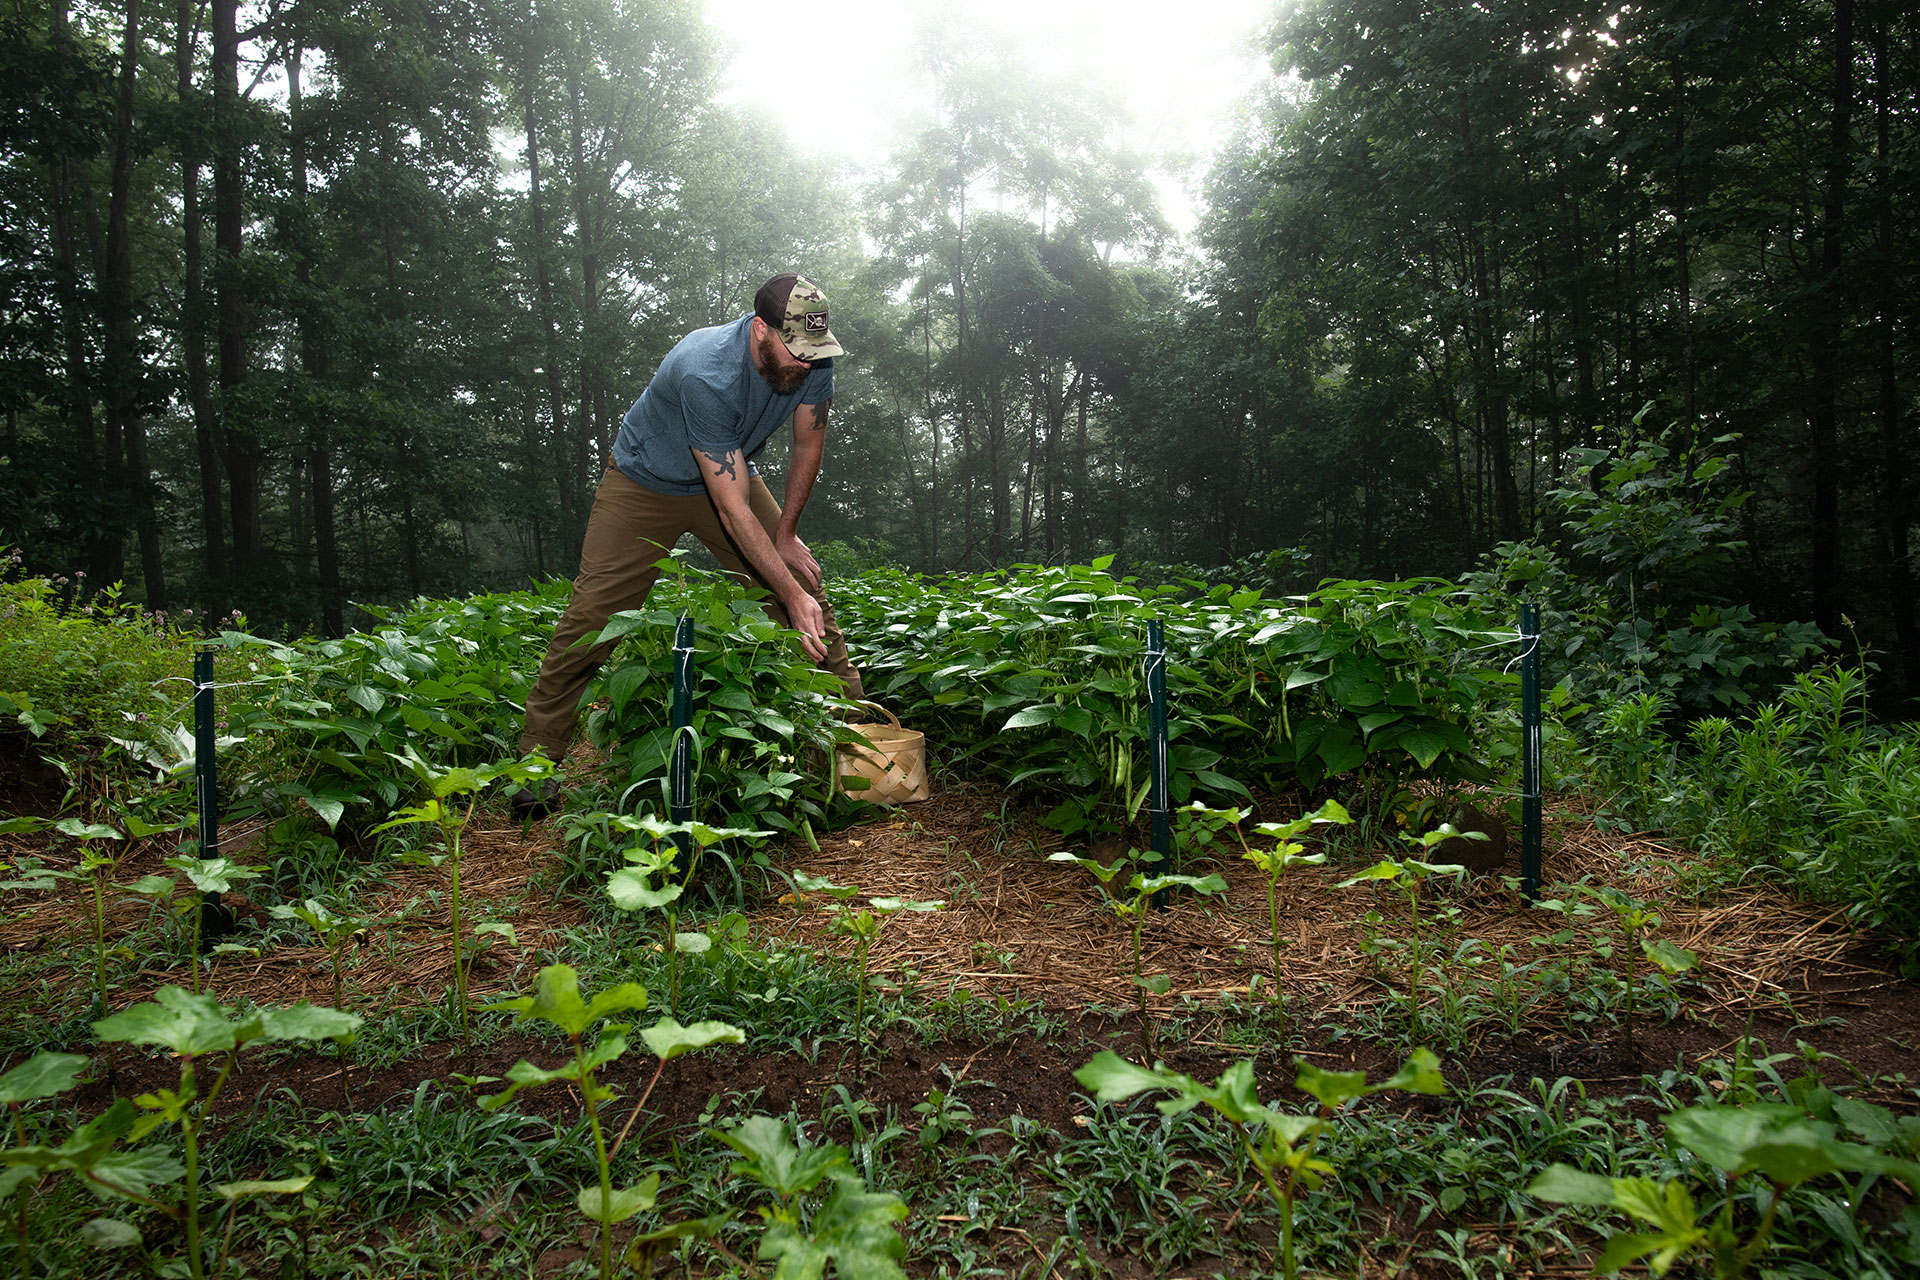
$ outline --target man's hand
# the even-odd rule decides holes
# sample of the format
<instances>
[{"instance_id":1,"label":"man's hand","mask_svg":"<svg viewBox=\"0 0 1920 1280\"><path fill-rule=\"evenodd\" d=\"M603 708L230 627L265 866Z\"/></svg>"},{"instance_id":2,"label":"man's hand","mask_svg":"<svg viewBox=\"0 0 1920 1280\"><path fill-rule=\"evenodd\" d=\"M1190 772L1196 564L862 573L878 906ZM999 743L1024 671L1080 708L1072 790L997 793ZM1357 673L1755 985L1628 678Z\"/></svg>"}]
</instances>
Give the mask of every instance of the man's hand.
<instances>
[{"instance_id":1,"label":"man's hand","mask_svg":"<svg viewBox=\"0 0 1920 1280\"><path fill-rule=\"evenodd\" d=\"M800 635L803 649L813 661L823 661L828 653L822 639L825 628L823 609L804 584L800 568L789 555L790 548L778 549L751 511L749 496L750 475L743 459L734 451L712 452L697 448L693 451L705 484L722 524L757 577L775 593L792 626ZM783 529L780 541L792 544L812 569L812 581L816 588L820 577L817 563L795 535Z\"/></svg>"},{"instance_id":2,"label":"man's hand","mask_svg":"<svg viewBox=\"0 0 1920 1280\"><path fill-rule=\"evenodd\" d=\"M817 592L821 589L822 575L819 564L804 542L795 535L783 535L775 537L774 546L779 556L800 582L811 592Z\"/></svg>"},{"instance_id":3,"label":"man's hand","mask_svg":"<svg viewBox=\"0 0 1920 1280\"><path fill-rule=\"evenodd\" d=\"M827 650L822 638L825 625L823 612L818 601L804 591L795 591L791 600L783 600L791 624L800 636L803 649L811 659L817 662L827 659Z\"/></svg>"}]
</instances>

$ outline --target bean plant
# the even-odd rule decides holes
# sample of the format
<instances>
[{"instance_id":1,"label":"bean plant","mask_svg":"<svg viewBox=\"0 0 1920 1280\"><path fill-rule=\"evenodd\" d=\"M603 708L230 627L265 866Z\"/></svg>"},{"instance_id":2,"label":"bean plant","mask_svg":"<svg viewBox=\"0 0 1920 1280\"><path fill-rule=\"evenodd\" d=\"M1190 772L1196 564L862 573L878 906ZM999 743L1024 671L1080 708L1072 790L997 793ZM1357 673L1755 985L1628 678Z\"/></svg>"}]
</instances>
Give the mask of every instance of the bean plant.
<instances>
[{"instance_id":1,"label":"bean plant","mask_svg":"<svg viewBox=\"0 0 1920 1280\"><path fill-rule=\"evenodd\" d=\"M863 1179L853 1171L846 1148L832 1143L805 1147L795 1142L784 1122L767 1116L751 1116L736 1125L710 1132L741 1155L729 1171L756 1183L772 1194L774 1203L760 1211L767 1223L756 1252L761 1261L778 1261L774 1280L811 1280L823 1276L828 1265L847 1280L904 1280L905 1244L894 1225L908 1215L907 1205L893 1193L869 1191ZM808 1196L830 1179L833 1189L823 1204L809 1212Z\"/></svg>"},{"instance_id":2,"label":"bean plant","mask_svg":"<svg viewBox=\"0 0 1920 1280\"><path fill-rule=\"evenodd\" d=\"M186 876L196 891L203 895L221 895L232 890L234 884L258 876L264 867L237 863L225 857L205 859L184 855L166 859L165 865ZM201 989L200 967L202 963L203 937L207 913L197 901L190 911L192 920L190 964L192 990L197 994Z\"/></svg>"},{"instance_id":3,"label":"bean plant","mask_svg":"<svg viewBox=\"0 0 1920 1280\"><path fill-rule=\"evenodd\" d=\"M1282 1275L1293 1280L1300 1274L1293 1246L1294 1206L1300 1192L1317 1190L1337 1170L1325 1157L1316 1153L1337 1112L1355 1100L1391 1089L1437 1095L1446 1091L1437 1060L1429 1050L1419 1049L1390 1079L1368 1085L1364 1072L1325 1071L1301 1060L1295 1086L1319 1102L1319 1111L1304 1116L1288 1113L1258 1101L1251 1059L1234 1063L1210 1086L1159 1065L1143 1068L1104 1050L1074 1075L1102 1103L1120 1102L1148 1090L1171 1090L1176 1097L1155 1104L1163 1116L1182 1114L1204 1104L1229 1124L1280 1212Z\"/></svg>"},{"instance_id":4,"label":"bean plant","mask_svg":"<svg viewBox=\"0 0 1920 1280\"><path fill-rule=\"evenodd\" d=\"M834 926L836 930L853 938L856 944L856 1010L853 1028L856 1050L856 1068L863 1067L866 1039L864 1015L869 984L869 957L872 946L892 917L903 912L921 913L938 911L946 907L944 900L913 900L894 897L870 897L866 907L855 910L839 904Z\"/></svg>"},{"instance_id":5,"label":"bean plant","mask_svg":"<svg viewBox=\"0 0 1920 1280\"><path fill-rule=\"evenodd\" d=\"M1147 995L1166 995L1171 989L1171 979L1166 975L1145 976L1143 972L1142 935L1146 915L1157 896L1181 887L1204 897L1226 892L1227 884L1217 873L1201 877L1183 874L1147 875L1135 872L1126 883L1127 896L1113 895L1108 888L1126 866L1141 855L1130 850L1128 860L1106 865L1097 860L1065 852L1053 853L1048 860L1079 865L1094 875L1099 883L1105 906L1130 925L1131 959L1131 983L1135 992L1137 1009L1148 1054L1157 1057L1157 1035L1147 1007Z\"/></svg>"},{"instance_id":6,"label":"bean plant","mask_svg":"<svg viewBox=\"0 0 1920 1280\"><path fill-rule=\"evenodd\" d=\"M179 1220L184 1227L191 1280L202 1280L205 1271L200 1212L200 1137L243 1049L252 1044L333 1039L352 1033L362 1022L359 1016L302 1003L291 1007L249 1011L222 1008L209 996L166 985L153 998L93 1024L101 1042L164 1046L182 1060L178 1085L134 1098L133 1105L150 1114L143 1122L128 1126L136 1138L161 1123L178 1128L184 1148L184 1202L177 1208L152 1198L143 1190L121 1186L121 1195ZM219 1055L217 1073L204 1089L200 1062L212 1055Z\"/></svg>"},{"instance_id":7,"label":"bean plant","mask_svg":"<svg viewBox=\"0 0 1920 1280\"><path fill-rule=\"evenodd\" d=\"M0 1076L0 1104L7 1108L14 1145L0 1154L0 1203L12 1197L18 1272L23 1280L31 1275L32 1261L28 1208L33 1195L48 1170L56 1166L58 1159L51 1149L33 1147L29 1142L23 1112L26 1103L54 1097L75 1085L90 1061L79 1055L43 1052Z\"/></svg>"},{"instance_id":8,"label":"bean plant","mask_svg":"<svg viewBox=\"0 0 1920 1280\"><path fill-rule=\"evenodd\" d=\"M1406 896L1410 911L1412 934L1410 939L1407 996L1407 1016L1409 1043L1417 1042L1421 1034L1421 1008L1419 988L1423 962L1422 889L1426 880L1436 875L1464 876L1465 868L1456 864L1437 864L1415 858L1383 860L1340 883L1342 888L1368 882L1389 881ZM1434 831L1417 835L1407 834L1402 837L1427 852L1448 838L1461 837L1486 839L1485 833L1462 833L1451 824L1443 823Z\"/></svg>"},{"instance_id":9,"label":"bean plant","mask_svg":"<svg viewBox=\"0 0 1920 1280\"><path fill-rule=\"evenodd\" d=\"M1834 1121L1809 1117L1807 1105L1796 1102L1747 1102L1739 1106L1697 1105L1664 1116L1668 1140L1723 1176L1724 1191L1720 1213L1703 1218L1684 1179L1610 1178L1556 1162L1535 1178L1527 1191L1543 1201L1617 1209L1651 1227L1651 1231L1612 1234L1595 1265L1595 1273L1611 1273L1645 1257L1654 1275L1662 1276L1683 1259L1703 1254L1717 1280L1738 1280L1752 1269L1769 1248L1783 1199L1791 1189L1819 1178L1850 1173L1871 1177L1897 1176L1911 1186L1920 1184L1920 1163L1862 1143L1840 1140ZM1858 1137L1900 1139L1893 1114L1873 1105L1847 1099L1843 1112ZM1738 1185L1751 1176L1765 1184L1759 1221L1742 1237L1744 1215L1737 1215Z\"/></svg>"},{"instance_id":10,"label":"bean plant","mask_svg":"<svg viewBox=\"0 0 1920 1280\"><path fill-rule=\"evenodd\" d=\"M1268 876L1267 897L1275 1012L1280 1022L1280 1038L1284 1040L1286 1029L1285 996L1282 982L1281 941L1279 926L1279 888L1284 872L1293 865L1321 865L1327 860L1324 853L1307 854L1299 837L1318 824L1351 824L1352 818L1339 801L1329 800L1310 812L1286 823L1266 822L1255 825L1255 834L1275 842L1269 849L1253 849L1240 833L1239 825L1248 816L1247 811L1237 809L1220 811L1242 848L1242 857L1262 870Z\"/></svg>"},{"instance_id":11,"label":"bean plant","mask_svg":"<svg viewBox=\"0 0 1920 1280\"><path fill-rule=\"evenodd\" d=\"M650 815L587 815L604 819L608 830L634 833L636 842L622 852L627 865L608 874L606 892L616 908L629 912L660 909L665 917L663 947L668 963L670 1016L677 1016L680 987L679 959L682 952L698 955L710 949L712 940L705 932L678 932L679 904L697 873L704 852L725 840L761 840L774 836L772 831L709 826L698 822L670 823ZM692 857L682 859L677 844L684 839L692 846ZM640 844L638 837L645 837L650 843Z\"/></svg>"},{"instance_id":12,"label":"bean plant","mask_svg":"<svg viewBox=\"0 0 1920 1280\"><path fill-rule=\"evenodd\" d=\"M1610 910L1622 931L1627 972L1624 1015L1625 1038L1630 1049L1634 1042L1634 1018L1638 981L1638 961L1642 955L1669 979L1694 968L1698 962L1695 953L1666 939L1652 940L1643 936L1646 931L1660 927L1661 917L1644 903L1617 889L1604 887L1587 889L1588 895Z\"/></svg>"},{"instance_id":13,"label":"bean plant","mask_svg":"<svg viewBox=\"0 0 1920 1280\"><path fill-rule=\"evenodd\" d=\"M375 829L377 833L409 825L432 824L441 838L441 853L413 852L408 859L431 866L447 866L449 877L450 940L452 944L453 992L464 1052L471 1057L471 1037L467 990L468 951L462 916L461 881L461 835L483 790L499 780L523 785L543 779L552 772L552 765L540 758L473 768L457 767L442 770L430 764L410 747L397 755L430 790L430 798L418 805L397 810L397 815Z\"/></svg>"},{"instance_id":14,"label":"bean plant","mask_svg":"<svg viewBox=\"0 0 1920 1280\"><path fill-rule=\"evenodd\" d=\"M588 999L581 994L577 970L562 964L542 968L533 995L495 1003L489 1009L513 1012L517 1021L544 1021L564 1033L571 1048L571 1061L555 1069L540 1068L523 1059L508 1071L508 1089L482 1100L482 1109L496 1112L522 1090L562 1081L576 1087L594 1142L598 1185L581 1188L575 1200L581 1213L598 1225L599 1267L602 1280L611 1277L611 1228L656 1204L660 1179L657 1172L626 1188L614 1189L611 1172L612 1155L601 1120L601 1108L617 1095L595 1077L597 1071L625 1054L630 1023L608 1022L590 1048L583 1037L589 1028L619 1013L644 1011L649 1000L643 986L629 981L600 991ZM718 1022L702 1022L686 1028L667 1018L641 1034L663 1069L665 1062L683 1053L719 1043L742 1043L745 1035L737 1028ZM658 1068L634 1109L637 1116L660 1073ZM647 1240L666 1239L657 1232ZM689 1227L673 1233L683 1234L696 1229Z\"/></svg>"},{"instance_id":15,"label":"bean plant","mask_svg":"<svg viewBox=\"0 0 1920 1280\"><path fill-rule=\"evenodd\" d=\"M301 921L309 927L328 952L334 1007L346 1009L343 976L346 950L355 938L376 922L370 918L336 914L314 899L308 898L301 905L281 904L270 909L274 918ZM342 1036L337 1039L340 1056L343 1093L351 1107L350 1064L348 1060L350 1037Z\"/></svg>"}]
</instances>

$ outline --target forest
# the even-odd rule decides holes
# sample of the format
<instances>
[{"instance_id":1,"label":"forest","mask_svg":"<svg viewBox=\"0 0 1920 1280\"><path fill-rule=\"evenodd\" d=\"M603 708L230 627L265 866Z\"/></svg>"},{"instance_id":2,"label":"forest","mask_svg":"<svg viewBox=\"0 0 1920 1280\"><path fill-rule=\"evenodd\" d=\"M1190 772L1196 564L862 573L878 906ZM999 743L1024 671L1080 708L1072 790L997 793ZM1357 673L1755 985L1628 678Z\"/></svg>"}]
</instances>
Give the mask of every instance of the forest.
<instances>
[{"instance_id":1,"label":"forest","mask_svg":"<svg viewBox=\"0 0 1920 1280\"><path fill-rule=\"evenodd\" d=\"M695 4L307 3L260 9L19 6L5 19L3 485L0 532L33 570L113 583L156 610L242 611L258 628L340 635L353 605L571 576L587 505L619 417L684 331L741 315L760 279L797 265L826 283L845 331L835 441L808 530L870 562L932 572L1119 556L1122 566L1242 567L1294 590L1324 578L1460 573L1501 543L1581 552L1552 503L1587 450L1715 449L1730 466L1692 508L1720 517L1706 534L1731 548L1716 594L1770 621L1804 620L1886 655L1888 698L1920 693L1908 466L1916 369L1915 30L1903 4L1486 4L1459 13L1406 4L1322 3L1279 12L1267 35L1274 77L1212 164L1196 233L1172 234L1140 156L1112 143L1113 96L953 17L928 17L917 52L935 110L904 120L881 171L856 175L794 149L768 113L716 104L717 41Z\"/></svg>"},{"instance_id":2,"label":"forest","mask_svg":"<svg viewBox=\"0 0 1920 1280\"><path fill-rule=\"evenodd\" d=\"M911 82L881 161L837 159L780 91L739 97L716 10L690 0L14 0L0 18L0 1258L28 1277L732 1276L797 1280L1652 1276L1894 1280L1920 1273L1920 664L1910 457L1920 365L1920 13L1895 2L1281 0L1254 34L1264 69L1175 208L1175 156L1135 144L1124 86L982 14L915 7ZM826 460L803 519L871 702L852 702L747 585L678 546L645 606L614 614L567 753L522 753L519 734L623 414L683 334L743 316L763 279L790 269L824 286L840 344ZM777 492L785 434L760 458Z\"/></svg>"}]
</instances>

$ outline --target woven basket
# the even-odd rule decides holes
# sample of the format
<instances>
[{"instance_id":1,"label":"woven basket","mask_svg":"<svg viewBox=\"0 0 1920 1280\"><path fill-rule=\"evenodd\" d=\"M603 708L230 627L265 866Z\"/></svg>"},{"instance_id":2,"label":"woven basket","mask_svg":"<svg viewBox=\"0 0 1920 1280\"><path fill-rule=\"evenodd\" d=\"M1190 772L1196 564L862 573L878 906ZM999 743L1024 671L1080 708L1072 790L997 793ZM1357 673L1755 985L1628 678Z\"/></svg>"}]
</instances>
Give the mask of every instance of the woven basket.
<instances>
[{"instance_id":1,"label":"woven basket","mask_svg":"<svg viewBox=\"0 0 1920 1280\"><path fill-rule=\"evenodd\" d=\"M849 795L877 805L890 806L925 801L932 795L927 770L925 734L903 727L894 713L874 703L862 703L885 717L888 723L872 723L849 726L867 741L838 744L835 749L836 784Z\"/></svg>"}]
</instances>

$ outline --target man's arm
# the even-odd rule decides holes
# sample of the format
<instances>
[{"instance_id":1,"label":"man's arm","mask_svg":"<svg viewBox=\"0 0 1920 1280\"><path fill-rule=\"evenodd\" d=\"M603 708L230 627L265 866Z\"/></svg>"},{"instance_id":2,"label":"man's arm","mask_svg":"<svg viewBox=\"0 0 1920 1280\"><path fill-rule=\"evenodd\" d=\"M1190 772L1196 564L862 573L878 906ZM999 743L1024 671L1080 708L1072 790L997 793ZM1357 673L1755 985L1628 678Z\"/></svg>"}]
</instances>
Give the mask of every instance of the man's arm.
<instances>
[{"instance_id":1,"label":"man's arm","mask_svg":"<svg viewBox=\"0 0 1920 1280\"><path fill-rule=\"evenodd\" d=\"M757 576L775 593L809 656L819 661L827 656L820 638L825 628L821 607L787 565L751 510L749 466L738 450L712 451L696 448L692 451L703 481L725 529Z\"/></svg>"},{"instance_id":2,"label":"man's arm","mask_svg":"<svg viewBox=\"0 0 1920 1280\"><path fill-rule=\"evenodd\" d=\"M831 402L831 397L821 403L798 406L793 418L793 442L786 478L781 518L772 544L782 560L811 591L819 591L822 579L820 567L810 551L797 535L798 524L818 474L823 457L827 420Z\"/></svg>"}]
</instances>

